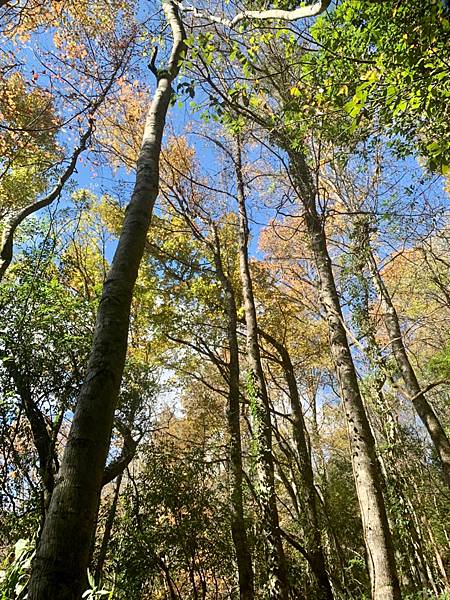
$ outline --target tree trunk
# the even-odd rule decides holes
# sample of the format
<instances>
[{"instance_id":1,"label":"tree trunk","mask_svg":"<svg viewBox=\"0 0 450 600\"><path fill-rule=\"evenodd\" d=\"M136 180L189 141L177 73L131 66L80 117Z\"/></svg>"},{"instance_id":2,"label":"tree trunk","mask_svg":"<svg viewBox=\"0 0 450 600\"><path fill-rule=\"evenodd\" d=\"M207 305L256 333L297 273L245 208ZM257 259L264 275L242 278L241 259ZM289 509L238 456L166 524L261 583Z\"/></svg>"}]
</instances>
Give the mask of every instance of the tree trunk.
<instances>
[{"instance_id":1,"label":"tree trunk","mask_svg":"<svg viewBox=\"0 0 450 600\"><path fill-rule=\"evenodd\" d=\"M41 481L42 488L41 523L42 527L49 504L54 485L56 461L56 456L53 441L52 433L48 428L44 415L33 400L31 389L26 377L15 364L13 360L4 360L4 355L0 355L0 359L8 372L15 385L20 397L20 401L30 426L33 442L38 458L38 471Z\"/></svg>"},{"instance_id":2,"label":"tree trunk","mask_svg":"<svg viewBox=\"0 0 450 600\"><path fill-rule=\"evenodd\" d=\"M376 286L382 305L384 322L396 362L402 377L406 391L416 411L428 432L441 462L445 482L450 488L450 442L437 416L422 391L406 350L397 313L388 290L378 270L373 254L369 248L368 260L370 270Z\"/></svg>"},{"instance_id":3,"label":"tree trunk","mask_svg":"<svg viewBox=\"0 0 450 600\"><path fill-rule=\"evenodd\" d=\"M272 336L260 330L262 337L266 338L269 342L278 352L281 358L281 363L289 391L289 396L293 418L293 436L298 457L303 486L303 496L309 528L305 533L306 537L305 545L308 555L308 561L316 579L319 589L319 598L325 600L333 600L333 594L332 589L326 568L326 562L321 539L319 519L317 513L315 486L310 454L305 433L306 429L294 368L288 351L285 346Z\"/></svg>"},{"instance_id":4,"label":"tree trunk","mask_svg":"<svg viewBox=\"0 0 450 600\"><path fill-rule=\"evenodd\" d=\"M154 203L158 194L159 176L159 157L165 120L172 92L171 83L177 74L184 49L185 32L175 4L170 0L163 1L165 15L171 27L174 41L168 69L159 72L157 87L146 121L143 142L138 161L135 187L126 214L117 249L104 288L98 311L93 343L85 380L79 395L74 417L57 481L52 496L48 514L33 563L28 600L78 600L82 593L88 564L91 542L94 534L103 474L108 451L114 414L126 355L130 308L134 286L144 249Z\"/></svg>"},{"instance_id":5,"label":"tree trunk","mask_svg":"<svg viewBox=\"0 0 450 600\"><path fill-rule=\"evenodd\" d=\"M247 335L247 351L250 368L250 390L257 447L258 496L262 514L262 525L266 546L268 585L268 597L272 600L289 600L289 590L285 557L280 531L275 486L274 463L272 451L272 432L269 400L262 365L258 340L257 320L248 255L248 241L249 233L242 172L240 143L238 139L235 161L237 184L237 196L239 212L239 231L238 235L240 274L243 291L245 316Z\"/></svg>"},{"instance_id":6,"label":"tree trunk","mask_svg":"<svg viewBox=\"0 0 450 600\"><path fill-rule=\"evenodd\" d=\"M99 585L102 577L104 565L106 559L108 546L110 541L116 513L122 480L123 472L118 475L114 488L113 497L111 505L108 511L98 557L97 560L95 569L94 578L97 585Z\"/></svg>"},{"instance_id":7,"label":"tree trunk","mask_svg":"<svg viewBox=\"0 0 450 600\"><path fill-rule=\"evenodd\" d=\"M232 537L235 548L238 571L240 596L240 600L254 600L254 581L252 564L244 516L243 495L242 490L243 474L240 417L240 411L239 350L237 336L237 313L234 292L230 282L223 269L220 248L220 242L216 231L214 231L215 239L214 257L216 269L224 291L227 316L227 333L230 356L229 363L229 387L227 416L230 439L229 444L229 457L231 488L231 525Z\"/></svg>"},{"instance_id":8,"label":"tree trunk","mask_svg":"<svg viewBox=\"0 0 450 600\"><path fill-rule=\"evenodd\" d=\"M405 471L403 465L409 460L404 451L404 440L394 412L383 390L386 380L392 381L392 377L385 357L376 339L376 325L370 313L370 291L366 275L367 259L369 251L370 217L366 214L356 216L352 234L353 241L352 252L354 275L359 282L358 291L358 317L355 321L356 333L360 339L365 339L365 351L368 358L372 383L367 398L379 420L379 428L372 427L376 443L380 448L380 443L377 439L377 435L380 431L386 448L378 456L385 483L384 489L387 494L387 505L392 509L388 513L388 520L391 531L396 534L395 554L403 588L409 592L415 593L428 587L427 571L424 567L426 559L420 539L420 535L411 516L407 491L409 474Z\"/></svg>"},{"instance_id":9,"label":"tree trunk","mask_svg":"<svg viewBox=\"0 0 450 600\"><path fill-rule=\"evenodd\" d=\"M373 600L399 600L401 596L396 570L393 546L386 513L381 484L381 474L375 451L375 443L363 404L357 380L356 372L348 343L340 302L335 283L331 260L328 251L324 224L317 211L316 202L316 187L304 157L300 152L293 151L289 146L285 149L289 155L291 176L305 210L305 221L318 274L321 302L327 316L330 346L340 388L346 418L351 450L351 457L362 521L366 547Z\"/></svg>"}]
</instances>

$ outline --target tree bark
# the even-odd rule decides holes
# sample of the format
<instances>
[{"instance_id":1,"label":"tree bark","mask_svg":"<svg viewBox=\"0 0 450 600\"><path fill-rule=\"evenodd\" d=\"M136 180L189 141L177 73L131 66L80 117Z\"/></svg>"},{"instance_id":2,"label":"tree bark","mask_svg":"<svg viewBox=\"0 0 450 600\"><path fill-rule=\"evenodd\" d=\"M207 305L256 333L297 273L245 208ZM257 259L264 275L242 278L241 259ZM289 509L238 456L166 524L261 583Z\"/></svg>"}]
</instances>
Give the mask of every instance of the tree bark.
<instances>
[{"instance_id":1,"label":"tree bark","mask_svg":"<svg viewBox=\"0 0 450 600\"><path fill-rule=\"evenodd\" d=\"M293 436L299 462L300 472L303 482L303 497L309 528L305 533L306 537L305 545L308 555L308 561L316 579L319 589L319 598L325 600L334 600L333 592L326 568L326 562L322 544L319 521L317 511L315 486L310 454L305 433L306 428L294 368L287 348L272 336L264 331L259 330L261 334L277 351L281 359L281 365L283 369L288 387L293 420Z\"/></svg>"},{"instance_id":2,"label":"tree bark","mask_svg":"<svg viewBox=\"0 0 450 600\"><path fill-rule=\"evenodd\" d=\"M243 291L245 316L247 335L247 352L250 369L250 381L254 418L254 425L257 447L257 467L259 499L262 515L262 524L266 545L268 581L268 597L272 600L289 600L289 590L286 563L280 531L275 486L274 461L272 451L272 430L269 400L262 365L258 340L257 319L248 254L248 242L249 232L242 171L240 142L237 138L235 161L239 215L238 241L239 251L240 274Z\"/></svg>"},{"instance_id":3,"label":"tree bark","mask_svg":"<svg viewBox=\"0 0 450 600\"><path fill-rule=\"evenodd\" d=\"M43 414L36 405L32 398L31 391L27 382L22 381L17 383L18 388L26 416L29 422L32 433L33 442L37 452L39 464L39 473L42 483L42 501L41 526L44 522L50 501L54 486L57 460L52 436L49 431Z\"/></svg>"},{"instance_id":4,"label":"tree bark","mask_svg":"<svg viewBox=\"0 0 450 600\"><path fill-rule=\"evenodd\" d=\"M450 442L436 414L423 393L414 369L409 359L405 346L397 312L393 303L389 292L380 274L374 257L369 246L368 251L368 261L370 270L379 295L382 306L384 323L388 334L391 347L407 393L416 411L427 430L434 445L442 466L443 476L448 487L450 487Z\"/></svg>"},{"instance_id":5,"label":"tree bark","mask_svg":"<svg viewBox=\"0 0 450 600\"><path fill-rule=\"evenodd\" d=\"M409 592L414 593L434 585L433 581L428 578L429 571L427 558L421 538L420 530L416 526L417 518L411 518L415 513L407 492L410 482L410 472L403 469L409 459L404 452L405 439L397 421L395 413L383 390L386 380L393 384L392 377L387 361L376 339L376 324L370 313L370 291L366 274L367 260L370 255L370 217L366 213L355 218L352 235L353 241L352 253L354 264L354 275L359 281L359 317L355 323L357 336L365 341L365 351L368 358L372 382L370 387L372 391L369 395L370 401L379 420L379 429L373 427L375 440L380 430L386 447L378 456L385 481L385 490L388 495L388 503L393 509L388 517L389 524L391 531L397 533L395 553L398 568L402 578L402 587ZM376 440L377 444L380 448L380 442Z\"/></svg>"},{"instance_id":6,"label":"tree bark","mask_svg":"<svg viewBox=\"0 0 450 600\"><path fill-rule=\"evenodd\" d=\"M244 516L243 493L242 489L243 475L242 453L240 419L240 380L239 349L237 335L237 312L234 292L231 284L223 269L221 257L220 242L216 230L214 230L215 242L214 252L215 266L224 291L227 317L227 333L230 356L229 363L229 386L227 416L230 439L229 444L229 457L231 488L231 525L232 537L235 548L238 571L240 600L254 600L254 580L251 556L249 549L246 526Z\"/></svg>"},{"instance_id":7,"label":"tree bark","mask_svg":"<svg viewBox=\"0 0 450 600\"><path fill-rule=\"evenodd\" d=\"M165 120L172 92L172 82L177 75L185 47L185 32L175 4L172 0L164 0L163 8L173 35L173 45L168 69L158 72L157 87L147 117L142 145L137 165L136 182L110 271L105 282L98 312L92 349L86 376L78 400L59 475L52 496L49 511L33 564L28 599L33 600L78 600L83 591L92 538L94 534L103 474L108 451L115 409L126 355L130 308L134 286L145 245L146 237L159 184L159 159Z\"/></svg>"},{"instance_id":8,"label":"tree bark","mask_svg":"<svg viewBox=\"0 0 450 600\"><path fill-rule=\"evenodd\" d=\"M375 443L363 404L357 380L356 372L351 354L343 321L343 316L335 283L331 260L328 251L324 224L317 211L316 202L316 186L304 156L299 152L292 150L288 144L283 144L289 156L290 173L297 192L305 210L304 216L319 279L320 297L327 317L330 346L340 388L350 442L352 463L363 527L371 585L372 600L399 600L401 596L396 570L394 551L386 513L381 484L382 478L375 451Z\"/></svg>"}]
</instances>

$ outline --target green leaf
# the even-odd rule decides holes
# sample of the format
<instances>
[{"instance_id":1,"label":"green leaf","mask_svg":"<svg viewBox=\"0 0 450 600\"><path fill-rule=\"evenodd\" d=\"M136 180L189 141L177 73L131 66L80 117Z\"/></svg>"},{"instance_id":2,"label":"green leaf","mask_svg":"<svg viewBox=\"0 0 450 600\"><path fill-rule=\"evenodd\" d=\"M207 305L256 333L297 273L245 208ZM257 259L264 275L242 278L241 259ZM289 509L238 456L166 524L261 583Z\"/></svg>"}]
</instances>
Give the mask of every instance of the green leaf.
<instances>
[{"instance_id":1,"label":"green leaf","mask_svg":"<svg viewBox=\"0 0 450 600\"><path fill-rule=\"evenodd\" d=\"M15 556L15 560L18 560L22 555L22 554L30 548L30 543L28 539L19 539L16 543L14 547Z\"/></svg>"}]
</instances>

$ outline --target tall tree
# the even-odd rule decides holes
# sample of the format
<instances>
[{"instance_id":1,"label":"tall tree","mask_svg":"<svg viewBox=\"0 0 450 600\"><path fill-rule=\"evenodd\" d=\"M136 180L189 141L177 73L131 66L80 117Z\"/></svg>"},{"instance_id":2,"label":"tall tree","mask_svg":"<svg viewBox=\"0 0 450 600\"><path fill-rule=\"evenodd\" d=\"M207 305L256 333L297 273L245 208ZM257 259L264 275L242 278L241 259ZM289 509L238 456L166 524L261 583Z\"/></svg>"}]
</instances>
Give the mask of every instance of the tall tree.
<instances>
[{"instance_id":1,"label":"tall tree","mask_svg":"<svg viewBox=\"0 0 450 600\"><path fill-rule=\"evenodd\" d=\"M42 600L52 597L75 600L82 594L96 520L104 467L108 452L113 419L126 355L130 308L135 283L144 248L153 208L159 189L159 160L165 120L172 92L172 83L177 76L185 48L185 31L176 5L171 1L165 1L163 8L173 36L173 44L169 61L165 69L156 70L157 86L147 117L141 151L138 159L135 186L126 214L118 246L105 282L98 312L93 344L85 379L78 400L57 483L53 492L48 514L34 560L30 584L29 599Z\"/></svg>"},{"instance_id":2,"label":"tall tree","mask_svg":"<svg viewBox=\"0 0 450 600\"><path fill-rule=\"evenodd\" d=\"M237 136L234 160L236 176L239 219L238 240L240 273L244 302L244 308L247 336L247 352L250 369L249 378L249 392L253 406L254 422L257 450L258 495L261 508L267 556L268 595L272 599L288 600L289 591L286 562L280 531L275 485L275 471L272 446L272 429L269 399L263 369L258 337L257 317L248 253L249 228L246 205L240 140Z\"/></svg>"},{"instance_id":3,"label":"tall tree","mask_svg":"<svg viewBox=\"0 0 450 600\"><path fill-rule=\"evenodd\" d=\"M349 346L341 307L328 250L323 219L317 209L317 188L310 170L302 153L293 149L284 140L280 140L288 153L290 173L299 198L304 207L304 217L319 279L319 287L321 299L328 322L330 346L339 382L350 442L355 480L362 520L367 553L373 600L398 600L401 596L396 570L393 545L382 492L382 478L375 450L375 442L368 420L358 384L356 371Z\"/></svg>"},{"instance_id":4,"label":"tall tree","mask_svg":"<svg viewBox=\"0 0 450 600\"><path fill-rule=\"evenodd\" d=\"M325 555L322 541L316 501L316 491L310 453L306 437L306 428L295 372L289 352L284 345L271 335L264 331L260 331L261 335L277 350L288 387L293 419L292 433L296 448L299 461L300 474L302 479L303 487L302 491L304 499L305 510L307 514L307 530L305 534L305 545L307 552L307 557L320 589L320 598L327 600L332 600L334 597L329 577L327 572Z\"/></svg>"},{"instance_id":5,"label":"tall tree","mask_svg":"<svg viewBox=\"0 0 450 600\"><path fill-rule=\"evenodd\" d=\"M238 318L234 291L229 278L225 272L222 259L220 238L216 227L214 227L214 244L213 248L215 265L218 276L223 288L227 318L227 334L229 350L229 387L227 415L230 439L229 450L231 489L232 517L231 527L238 567L240 596L241 600L252 600L254 596L254 581L252 564L244 515L243 494L243 469L240 418L240 379L239 348L237 334Z\"/></svg>"},{"instance_id":6,"label":"tall tree","mask_svg":"<svg viewBox=\"0 0 450 600\"><path fill-rule=\"evenodd\" d=\"M427 399L425 393L422 389L405 347L403 336L397 312L388 289L380 273L374 256L367 239L367 260L379 297L382 306L384 323L389 337L389 342L408 395L414 407L427 430L434 445L442 465L443 474L447 485L450 486L450 443L445 431L433 408Z\"/></svg>"}]
</instances>

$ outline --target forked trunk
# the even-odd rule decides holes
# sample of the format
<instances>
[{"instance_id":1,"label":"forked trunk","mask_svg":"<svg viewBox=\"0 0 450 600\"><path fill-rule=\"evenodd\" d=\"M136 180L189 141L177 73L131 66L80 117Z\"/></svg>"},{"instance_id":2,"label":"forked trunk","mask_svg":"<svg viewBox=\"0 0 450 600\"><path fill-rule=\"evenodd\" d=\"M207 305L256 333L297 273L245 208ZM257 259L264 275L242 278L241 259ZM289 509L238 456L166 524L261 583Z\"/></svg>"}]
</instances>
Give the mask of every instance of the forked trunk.
<instances>
[{"instance_id":1,"label":"forked trunk","mask_svg":"<svg viewBox=\"0 0 450 600\"><path fill-rule=\"evenodd\" d=\"M28 600L78 600L82 593L97 516L102 479L110 441L113 419L126 356L130 308L135 282L142 257L153 208L158 193L159 179L159 159L165 120L172 92L171 83L177 74L184 47L185 32L175 4L172 0L166 0L163 4L165 14L172 31L174 41L168 68L159 72L157 87L147 118L142 146L137 164L136 182L110 271L105 282L97 316L93 345L84 382L80 392L71 429L45 523L32 568Z\"/></svg>"}]
</instances>

